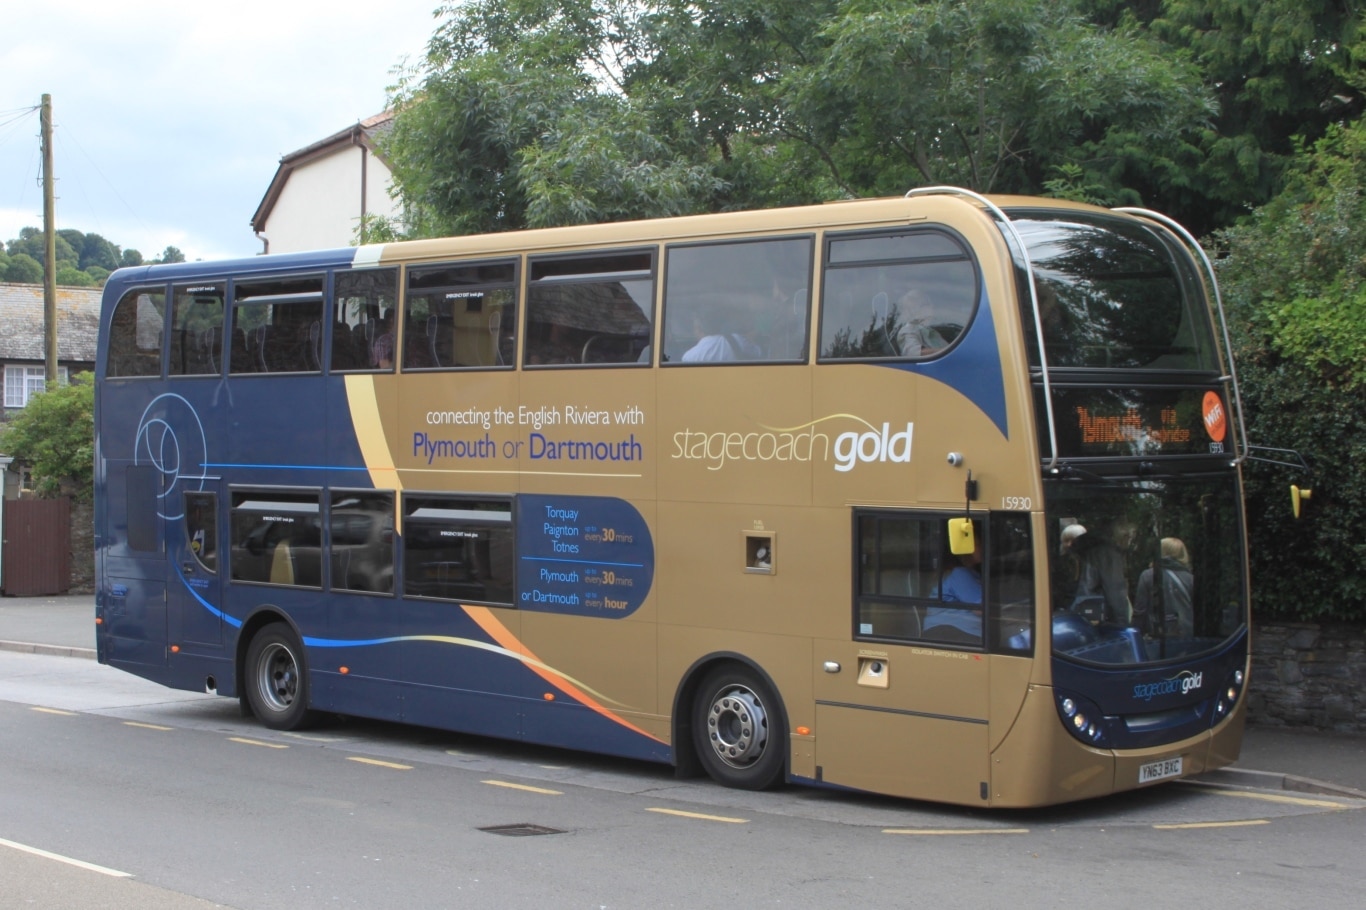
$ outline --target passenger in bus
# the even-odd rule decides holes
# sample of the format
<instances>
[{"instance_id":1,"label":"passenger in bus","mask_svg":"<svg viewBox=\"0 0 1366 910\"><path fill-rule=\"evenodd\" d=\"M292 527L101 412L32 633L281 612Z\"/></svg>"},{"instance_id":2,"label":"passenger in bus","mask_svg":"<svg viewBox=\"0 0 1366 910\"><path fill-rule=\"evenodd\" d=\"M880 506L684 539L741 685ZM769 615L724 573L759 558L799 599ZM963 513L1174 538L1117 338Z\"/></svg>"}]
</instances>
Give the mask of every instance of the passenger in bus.
<instances>
[{"instance_id":1,"label":"passenger in bus","mask_svg":"<svg viewBox=\"0 0 1366 910\"><path fill-rule=\"evenodd\" d=\"M1186 546L1179 538L1167 537L1160 540L1160 559L1157 566L1145 569L1140 575L1137 585L1133 615L1133 625L1144 633L1186 638L1194 637L1193 606L1194 579L1190 567L1190 559ZM1154 577L1160 569L1161 582L1162 616L1155 615L1156 604Z\"/></svg>"},{"instance_id":2,"label":"passenger in bus","mask_svg":"<svg viewBox=\"0 0 1366 910\"><path fill-rule=\"evenodd\" d=\"M1069 551L1076 558L1079 576L1071 610L1093 620L1125 625L1129 624L1131 611L1125 575L1124 557L1119 548L1101 535L1091 534L1082 525L1071 525L1062 532Z\"/></svg>"},{"instance_id":3,"label":"passenger in bus","mask_svg":"<svg viewBox=\"0 0 1366 910\"><path fill-rule=\"evenodd\" d=\"M392 316L382 318L378 326L374 339L371 343L371 366L380 369L391 369L393 365L394 347L394 340L392 322Z\"/></svg>"},{"instance_id":4,"label":"passenger in bus","mask_svg":"<svg viewBox=\"0 0 1366 910\"><path fill-rule=\"evenodd\" d=\"M698 341L682 355L682 362L713 362L763 360L763 353L759 346L742 332L735 330L727 308L717 303L700 309L695 318L695 325Z\"/></svg>"},{"instance_id":5,"label":"passenger in bus","mask_svg":"<svg viewBox=\"0 0 1366 910\"><path fill-rule=\"evenodd\" d=\"M948 342L930 323L934 313L932 301L925 292L917 288L911 288L901 297L897 310L888 315L888 326L895 325L894 347L897 354L906 357L920 357L932 355L948 346Z\"/></svg>"},{"instance_id":6,"label":"passenger in bus","mask_svg":"<svg viewBox=\"0 0 1366 910\"><path fill-rule=\"evenodd\" d=\"M931 607L927 609L923 628L929 638L938 637L930 630L951 627L979 640L982 634L982 616L980 610L983 599L981 568L983 558L982 539L979 527L974 532L974 551L958 557L959 563L945 575L940 587L940 601L948 603L977 604L979 609L974 610L957 607Z\"/></svg>"}]
</instances>

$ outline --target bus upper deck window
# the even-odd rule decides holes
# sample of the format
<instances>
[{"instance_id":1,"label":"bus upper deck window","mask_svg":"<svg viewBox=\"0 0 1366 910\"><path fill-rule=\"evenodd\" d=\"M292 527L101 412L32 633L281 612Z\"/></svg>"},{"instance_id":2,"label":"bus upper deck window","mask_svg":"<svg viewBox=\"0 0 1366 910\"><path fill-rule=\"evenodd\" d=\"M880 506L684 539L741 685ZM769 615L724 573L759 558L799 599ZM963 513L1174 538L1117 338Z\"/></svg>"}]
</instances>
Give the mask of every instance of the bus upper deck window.
<instances>
[{"instance_id":1,"label":"bus upper deck window","mask_svg":"<svg viewBox=\"0 0 1366 910\"><path fill-rule=\"evenodd\" d=\"M120 300L111 317L108 338L108 355L106 372L109 377L130 376L160 376L165 332L165 294L163 289L143 289L131 290Z\"/></svg>"},{"instance_id":2,"label":"bus upper deck window","mask_svg":"<svg viewBox=\"0 0 1366 910\"><path fill-rule=\"evenodd\" d=\"M718 363L740 361L807 361L811 266L814 241L808 236L672 246L668 251L664 309L664 363Z\"/></svg>"},{"instance_id":3,"label":"bus upper deck window","mask_svg":"<svg viewBox=\"0 0 1366 910\"><path fill-rule=\"evenodd\" d=\"M649 347L654 319L654 251L606 251L589 256L535 260L530 266L525 364L529 366L572 364L637 364Z\"/></svg>"},{"instance_id":4,"label":"bus upper deck window","mask_svg":"<svg viewBox=\"0 0 1366 910\"><path fill-rule=\"evenodd\" d=\"M833 238L829 241L822 299L820 359L933 358L948 350L962 335L971 321L979 294L977 269L964 244L941 230L919 229L889 234L857 235Z\"/></svg>"},{"instance_id":5,"label":"bus upper deck window","mask_svg":"<svg viewBox=\"0 0 1366 910\"><path fill-rule=\"evenodd\" d=\"M516 314L516 264L510 260L497 262L451 263L409 269L405 304L402 349L402 369L510 368L514 361Z\"/></svg>"}]
</instances>

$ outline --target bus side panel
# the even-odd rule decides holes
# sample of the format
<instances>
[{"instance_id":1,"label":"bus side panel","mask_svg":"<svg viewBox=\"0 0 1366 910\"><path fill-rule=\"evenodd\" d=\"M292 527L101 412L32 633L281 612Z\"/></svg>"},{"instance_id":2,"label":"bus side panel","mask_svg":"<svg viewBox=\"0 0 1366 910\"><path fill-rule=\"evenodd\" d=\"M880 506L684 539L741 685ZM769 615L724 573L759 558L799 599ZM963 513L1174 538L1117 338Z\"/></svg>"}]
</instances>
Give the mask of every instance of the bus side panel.
<instances>
[{"instance_id":1,"label":"bus side panel","mask_svg":"<svg viewBox=\"0 0 1366 910\"><path fill-rule=\"evenodd\" d=\"M108 526L102 531L103 575L98 581L101 592L102 614L98 633L102 639L101 655L109 664L164 683L167 651L167 618L165 542L165 522L158 513L161 474L138 471L130 477L131 462L111 459L104 462L106 501L104 516ZM135 535L136 550L130 542L130 522L141 527Z\"/></svg>"},{"instance_id":2,"label":"bus side panel","mask_svg":"<svg viewBox=\"0 0 1366 910\"><path fill-rule=\"evenodd\" d=\"M522 734L523 705L532 692L532 674L521 659L523 650L515 644L520 634L520 617L514 609L489 610L483 629L459 603L403 600L394 605L403 619L395 625L406 630L411 639L384 646L400 662L399 676L404 680L402 718L405 722L515 739ZM489 642L488 626L497 622L498 637Z\"/></svg>"},{"instance_id":3,"label":"bus side panel","mask_svg":"<svg viewBox=\"0 0 1366 910\"><path fill-rule=\"evenodd\" d=\"M523 640L528 653L545 672L531 681L534 689L527 705L525 733L527 740L571 748L597 750L658 760L669 759L667 719L659 716L655 683L657 637L653 606L647 604L627 619L577 617L530 611L522 613Z\"/></svg>"},{"instance_id":4,"label":"bus side panel","mask_svg":"<svg viewBox=\"0 0 1366 910\"><path fill-rule=\"evenodd\" d=\"M869 710L856 706L819 703L816 710L818 772L823 782L876 792L917 797L968 805L983 804L981 786L989 777L989 759L987 751L987 727L986 723Z\"/></svg>"}]
</instances>

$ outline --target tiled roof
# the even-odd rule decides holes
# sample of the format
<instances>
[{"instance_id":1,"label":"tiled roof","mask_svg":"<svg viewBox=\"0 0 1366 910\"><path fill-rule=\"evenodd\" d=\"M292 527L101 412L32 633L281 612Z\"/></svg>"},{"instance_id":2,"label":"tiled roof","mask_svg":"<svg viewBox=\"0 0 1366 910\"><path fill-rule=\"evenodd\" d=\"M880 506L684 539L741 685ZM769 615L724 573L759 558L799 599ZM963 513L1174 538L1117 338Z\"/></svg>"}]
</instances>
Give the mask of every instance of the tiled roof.
<instances>
[{"instance_id":1,"label":"tiled roof","mask_svg":"<svg viewBox=\"0 0 1366 910\"><path fill-rule=\"evenodd\" d=\"M43 287L39 285L0 283L0 362L31 361L42 362L45 356ZM101 288L57 287L57 345L59 361L94 363L96 356Z\"/></svg>"}]
</instances>

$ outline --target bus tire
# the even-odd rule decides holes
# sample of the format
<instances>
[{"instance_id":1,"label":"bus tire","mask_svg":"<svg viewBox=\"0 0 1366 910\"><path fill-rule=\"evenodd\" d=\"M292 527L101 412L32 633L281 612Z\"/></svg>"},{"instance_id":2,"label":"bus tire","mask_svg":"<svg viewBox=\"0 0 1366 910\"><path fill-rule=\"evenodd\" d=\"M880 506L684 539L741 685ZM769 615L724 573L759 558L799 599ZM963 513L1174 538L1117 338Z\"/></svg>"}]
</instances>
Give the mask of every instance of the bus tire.
<instances>
[{"instance_id":1,"label":"bus tire","mask_svg":"<svg viewBox=\"0 0 1366 910\"><path fill-rule=\"evenodd\" d=\"M307 726L315 715L308 709L309 697L307 668L304 662L302 644L286 623L278 622L263 627L253 637L248 648L245 667L247 699L256 718L267 728L279 730L296 730Z\"/></svg>"},{"instance_id":2,"label":"bus tire","mask_svg":"<svg viewBox=\"0 0 1366 910\"><path fill-rule=\"evenodd\" d=\"M780 706L766 683L753 672L738 666L722 666L708 673L701 683L693 706L692 729L695 748L709 776L726 787L759 791L780 783L784 773L786 739Z\"/></svg>"}]
</instances>

